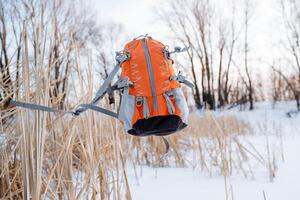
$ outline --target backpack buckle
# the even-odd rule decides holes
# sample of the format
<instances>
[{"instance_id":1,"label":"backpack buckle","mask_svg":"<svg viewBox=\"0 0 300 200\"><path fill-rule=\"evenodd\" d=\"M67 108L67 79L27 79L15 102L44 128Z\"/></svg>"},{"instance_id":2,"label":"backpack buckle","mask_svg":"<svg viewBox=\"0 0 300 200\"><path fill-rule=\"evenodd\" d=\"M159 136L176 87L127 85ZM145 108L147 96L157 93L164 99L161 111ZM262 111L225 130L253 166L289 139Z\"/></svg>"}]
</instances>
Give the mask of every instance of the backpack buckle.
<instances>
[{"instance_id":1,"label":"backpack buckle","mask_svg":"<svg viewBox=\"0 0 300 200\"><path fill-rule=\"evenodd\" d=\"M137 96L136 99L136 105L137 107L141 107L143 104L143 97L139 96Z\"/></svg>"},{"instance_id":2,"label":"backpack buckle","mask_svg":"<svg viewBox=\"0 0 300 200\"><path fill-rule=\"evenodd\" d=\"M130 55L129 52L116 52L116 54L115 59L118 64L121 64L127 60L130 59Z\"/></svg>"},{"instance_id":3,"label":"backpack buckle","mask_svg":"<svg viewBox=\"0 0 300 200\"><path fill-rule=\"evenodd\" d=\"M176 99L175 98L174 95L172 91L169 91L165 92L168 97L172 100Z\"/></svg>"},{"instance_id":4,"label":"backpack buckle","mask_svg":"<svg viewBox=\"0 0 300 200\"><path fill-rule=\"evenodd\" d=\"M130 81L128 77L123 78L125 79L119 79L116 84L117 84L117 88L120 89L120 88L129 87L133 86L133 82Z\"/></svg>"},{"instance_id":5,"label":"backpack buckle","mask_svg":"<svg viewBox=\"0 0 300 200\"><path fill-rule=\"evenodd\" d=\"M178 75L171 76L169 79L169 80L173 81L171 80L175 80L179 82L180 83L182 83L186 85L191 88L195 87L193 86L195 85L191 82L187 80L185 76L183 76L182 71L179 71Z\"/></svg>"}]
</instances>

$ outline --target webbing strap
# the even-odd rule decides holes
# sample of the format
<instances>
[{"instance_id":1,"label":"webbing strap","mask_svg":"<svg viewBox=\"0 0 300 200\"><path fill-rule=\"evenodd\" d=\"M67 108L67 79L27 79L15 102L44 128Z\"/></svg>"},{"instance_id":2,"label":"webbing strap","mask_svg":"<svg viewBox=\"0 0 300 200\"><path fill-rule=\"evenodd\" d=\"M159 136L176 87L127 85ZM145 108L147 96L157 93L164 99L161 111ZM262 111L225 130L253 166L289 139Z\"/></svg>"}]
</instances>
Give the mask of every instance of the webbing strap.
<instances>
[{"instance_id":1,"label":"webbing strap","mask_svg":"<svg viewBox=\"0 0 300 200\"><path fill-rule=\"evenodd\" d=\"M164 137L162 137L164 136L160 137L163 141L165 145L165 150L164 154L160 157L160 161L161 161L165 158L169 151L170 147L168 140Z\"/></svg>"},{"instance_id":2,"label":"webbing strap","mask_svg":"<svg viewBox=\"0 0 300 200\"><path fill-rule=\"evenodd\" d=\"M75 113L73 111L63 110L52 108L46 106L40 105L29 103L19 101L11 100L10 103L10 105L18 107L21 107L34 110L38 110L47 112L60 113L67 113L71 114Z\"/></svg>"},{"instance_id":3,"label":"webbing strap","mask_svg":"<svg viewBox=\"0 0 300 200\"><path fill-rule=\"evenodd\" d=\"M116 75L120 68L120 64L117 64L112 71L108 76L107 78L101 86L96 93L94 100L93 98L92 104L94 104L100 100L102 98L114 77Z\"/></svg>"},{"instance_id":4,"label":"webbing strap","mask_svg":"<svg viewBox=\"0 0 300 200\"><path fill-rule=\"evenodd\" d=\"M93 104L81 104L79 109L78 109L75 111L68 110L64 110L52 108L46 106L35 104L18 101L12 100L10 101L10 105L18 107L21 107L33 110L46 111L44 112L60 113L77 115L78 110L80 111L78 112L83 112L83 110L90 109L104 114L115 118L118 118L118 114L111 111L97 106Z\"/></svg>"},{"instance_id":5,"label":"webbing strap","mask_svg":"<svg viewBox=\"0 0 300 200\"><path fill-rule=\"evenodd\" d=\"M185 79L182 83L186 85L192 89L194 86L195 85L191 82Z\"/></svg>"},{"instance_id":6,"label":"webbing strap","mask_svg":"<svg viewBox=\"0 0 300 200\"><path fill-rule=\"evenodd\" d=\"M105 109L98 107L95 105L99 100L103 98L106 93L109 86L109 85L118 71L119 71L121 63L118 62L112 71L108 76L107 78L98 90L94 98L90 104L83 104L79 105L77 109L72 113L76 116L77 116L88 109L91 109L100 112L104 114L107 114L110 116L118 115L117 114ZM111 113L109 114L107 113Z\"/></svg>"},{"instance_id":7,"label":"webbing strap","mask_svg":"<svg viewBox=\"0 0 300 200\"><path fill-rule=\"evenodd\" d=\"M149 109L146 97L143 97L143 114L145 119L147 119L151 116L150 115Z\"/></svg>"},{"instance_id":8,"label":"webbing strap","mask_svg":"<svg viewBox=\"0 0 300 200\"><path fill-rule=\"evenodd\" d=\"M174 114L175 112L175 108L172 101L171 101L170 97L167 93L163 93L163 95L166 101L169 114Z\"/></svg>"},{"instance_id":9,"label":"webbing strap","mask_svg":"<svg viewBox=\"0 0 300 200\"><path fill-rule=\"evenodd\" d=\"M125 54L118 54L116 55L120 57L118 58L116 58L118 62L117 63L112 71L108 76L107 78L98 90L94 98L90 104L85 104L79 105L79 108L75 110L74 115L78 115L87 110L89 108L85 105L92 105L88 107L90 108L94 108L95 104L101 99L103 98L106 93L110 83L111 83L114 77L117 73L121 67L121 64L130 57ZM104 114L106 114L105 112ZM85 106L82 106L83 105Z\"/></svg>"},{"instance_id":10,"label":"webbing strap","mask_svg":"<svg viewBox=\"0 0 300 200\"><path fill-rule=\"evenodd\" d=\"M144 53L146 60L149 75L151 91L153 100L153 105L155 113L156 112L158 111L158 107L157 96L155 82L153 68L151 60L149 51L146 40L145 39L141 39L142 42Z\"/></svg>"},{"instance_id":11,"label":"webbing strap","mask_svg":"<svg viewBox=\"0 0 300 200\"><path fill-rule=\"evenodd\" d=\"M186 85L191 88L195 87L193 86L195 85L191 82L187 80L185 76L183 76L181 71L179 71L178 75L171 76L170 79L171 80L177 80L177 81Z\"/></svg>"},{"instance_id":12,"label":"webbing strap","mask_svg":"<svg viewBox=\"0 0 300 200\"><path fill-rule=\"evenodd\" d=\"M83 107L81 108L90 109L104 114L115 118L118 118L118 114L109 110L99 107L93 104L82 104L79 106Z\"/></svg>"},{"instance_id":13,"label":"webbing strap","mask_svg":"<svg viewBox=\"0 0 300 200\"><path fill-rule=\"evenodd\" d=\"M125 117L125 109L127 102L129 93L129 89L128 86L125 86L123 90L123 92L121 102L119 113L119 119L124 119Z\"/></svg>"}]
</instances>

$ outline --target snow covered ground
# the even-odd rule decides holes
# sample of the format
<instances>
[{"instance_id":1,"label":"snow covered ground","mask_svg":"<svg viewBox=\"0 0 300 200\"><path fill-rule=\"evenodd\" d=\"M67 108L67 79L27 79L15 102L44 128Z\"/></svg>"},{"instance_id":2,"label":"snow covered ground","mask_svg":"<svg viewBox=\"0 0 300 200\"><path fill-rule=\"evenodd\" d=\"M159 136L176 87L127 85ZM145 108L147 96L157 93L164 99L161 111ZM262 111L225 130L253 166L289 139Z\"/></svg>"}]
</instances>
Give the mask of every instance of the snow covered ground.
<instances>
[{"instance_id":1,"label":"snow covered ground","mask_svg":"<svg viewBox=\"0 0 300 200\"><path fill-rule=\"evenodd\" d=\"M186 168L153 168L142 166L138 169L139 174L139 178L135 179L133 169L129 169L131 191L133 200L164 200L168 199L177 200L197 200L201 199L206 200L226 200L226 191L228 199L243 200L282 200L286 199L291 200L300 200L300 159L299 155L300 149L300 114L296 115L291 118L287 117L286 113L296 108L293 102L281 102L274 106L269 103L259 103L254 111L238 111L237 109L213 112L213 115L233 115L249 123L255 134L246 137L252 141L254 145L258 145L265 144L265 137L269 138L271 147L275 148L274 151L283 153L276 155L278 169L273 182L270 182L268 171L265 169L254 169L254 178L247 179L240 175L236 174L228 178L228 190L225 189L225 184L224 177L217 174L210 176L208 173L202 172L198 169Z\"/></svg>"}]
</instances>

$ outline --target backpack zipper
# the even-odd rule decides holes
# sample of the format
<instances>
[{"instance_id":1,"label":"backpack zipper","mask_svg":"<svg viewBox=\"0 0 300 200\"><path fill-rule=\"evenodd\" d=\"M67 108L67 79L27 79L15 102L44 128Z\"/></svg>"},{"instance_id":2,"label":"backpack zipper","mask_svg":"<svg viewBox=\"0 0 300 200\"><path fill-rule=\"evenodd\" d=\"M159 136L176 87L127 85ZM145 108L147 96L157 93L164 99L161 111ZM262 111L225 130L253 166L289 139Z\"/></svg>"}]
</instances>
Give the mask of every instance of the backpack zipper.
<instances>
[{"instance_id":1,"label":"backpack zipper","mask_svg":"<svg viewBox=\"0 0 300 200\"><path fill-rule=\"evenodd\" d=\"M157 96L156 91L154 77L154 75L151 61L148 47L145 38L144 38L140 41L142 41L144 53L146 58L147 65L150 81L151 90L153 102L154 111L157 112L158 110Z\"/></svg>"}]
</instances>

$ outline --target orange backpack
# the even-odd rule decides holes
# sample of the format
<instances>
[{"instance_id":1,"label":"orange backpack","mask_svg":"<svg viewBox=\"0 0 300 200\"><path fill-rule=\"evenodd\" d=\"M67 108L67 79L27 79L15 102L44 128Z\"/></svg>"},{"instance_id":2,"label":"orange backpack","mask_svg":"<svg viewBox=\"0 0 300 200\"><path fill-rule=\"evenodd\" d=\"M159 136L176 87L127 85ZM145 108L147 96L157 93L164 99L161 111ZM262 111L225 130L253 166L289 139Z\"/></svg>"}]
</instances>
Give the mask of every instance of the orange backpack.
<instances>
[{"instance_id":1,"label":"orange backpack","mask_svg":"<svg viewBox=\"0 0 300 200\"><path fill-rule=\"evenodd\" d=\"M177 47L174 51L169 52L166 46L146 35L135 39L126 45L122 53L117 53L116 58L117 64L98 90L94 99L89 103L85 104L81 104L74 111L62 110L41 105L13 100L9 100L11 105L29 109L50 112L69 113L77 116L81 113L88 109L94 110L119 119L123 121L126 131L130 134L138 136L156 135L161 136L170 134L182 129L187 126L188 109L186 101L181 88L180 83L184 83L193 88L193 84L186 80L184 76L180 73L176 76L172 66L173 62L170 58L170 54L187 50L187 48L182 49ZM118 114L111 111L97 106L97 102L103 98L108 93L112 93L113 90L122 90L122 95L120 108ZM114 84L110 86L113 79L119 70L122 69L121 78Z\"/></svg>"},{"instance_id":2,"label":"orange backpack","mask_svg":"<svg viewBox=\"0 0 300 200\"><path fill-rule=\"evenodd\" d=\"M182 129L187 126L188 108L185 97L182 91L180 84L182 82L192 87L192 84L186 80L181 74L176 75L172 66L173 62L170 58L170 53L180 52L187 49L176 48L174 52L169 52L166 46L148 36L142 36L141 38L137 38L125 45L123 52L129 55L129 59L122 62L121 69L121 80L129 83L128 87L124 88L119 113L119 119L123 121L127 132L132 135L141 136L156 135L161 136L170 134Z\"/></svg>"}]
</instances>

